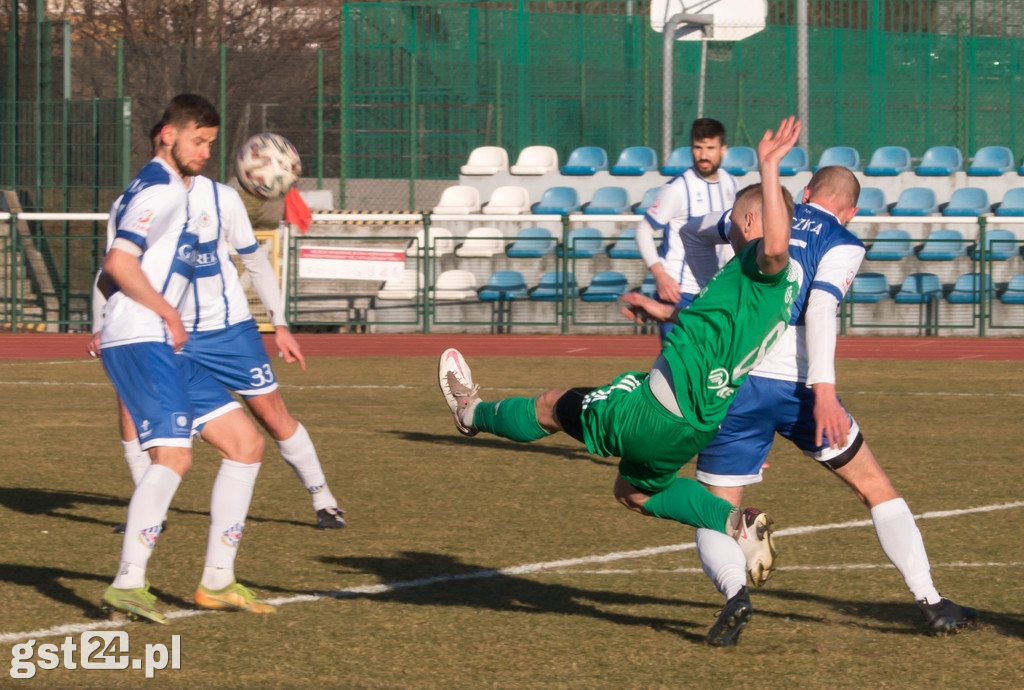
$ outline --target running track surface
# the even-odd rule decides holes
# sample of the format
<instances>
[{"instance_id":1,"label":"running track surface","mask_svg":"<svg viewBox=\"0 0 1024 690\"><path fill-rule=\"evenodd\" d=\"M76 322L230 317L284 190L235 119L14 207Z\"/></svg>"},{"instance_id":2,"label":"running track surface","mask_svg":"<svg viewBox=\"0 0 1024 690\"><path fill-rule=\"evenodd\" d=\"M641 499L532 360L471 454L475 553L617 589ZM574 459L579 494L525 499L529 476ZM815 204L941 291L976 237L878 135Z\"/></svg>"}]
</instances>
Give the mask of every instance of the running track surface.
<instances>
[{"instance_id":1,"label":"running track surface","mask_svg":"<svg viewBox=\"0 0 1024 690\"><path fill-rule=\"evenodd\" d=\"M373 335L369 334L300 334L296 337L305 356L438 356L446 347L457 347L468 356L523 356L634 357L653 358L658 353L659 345L656 336L554 335L404 334ZM838 358L850 359L1020 361L1024 361L1024 339L1003 338L901 337L840 337L838 344ZM0 333L0 360L87 358L86 347L90 337L85 334ZM264 337L269 352L276 351L272 336Z\"/></svg>"}]
</instances>

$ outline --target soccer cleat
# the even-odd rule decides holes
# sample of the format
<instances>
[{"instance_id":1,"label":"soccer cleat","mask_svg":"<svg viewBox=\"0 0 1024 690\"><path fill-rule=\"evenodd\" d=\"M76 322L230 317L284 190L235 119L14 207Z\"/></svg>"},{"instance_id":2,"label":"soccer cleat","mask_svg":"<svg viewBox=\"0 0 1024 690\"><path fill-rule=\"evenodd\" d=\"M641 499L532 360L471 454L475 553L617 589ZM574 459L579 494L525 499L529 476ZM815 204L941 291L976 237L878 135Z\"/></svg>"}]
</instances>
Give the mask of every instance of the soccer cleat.
<instances>
[{"instance_id":1,"label":"soccer cleat","mask_svg":"<svg viewBox=\"0 0 1024 690\"><path fill-rule=\"evenodd\" d=\"M746 558L746 568L751 581L755 586L760 587L766 583L775 569L776 550L771 537L774 521L766 514L755 508L736 508L730 516L730 535L737 540Z\"/></svg>"},{"instance_id":2,"label":"soccer cleat","mask_svg":"<svg viewBox=\"0 0 1024 690\"><path fill-rule=\"evenodd\" d=\"M926 604L923 600L917 602L920 609L927 622L931 632L936 635L954 634L965 628L970 627L977 621L979 614L976 609L959 605L944 597L936 604Z\"/></svg>"},{"instance_id":3,"label":"soccer cleat","mask_svg":"<svg viewBox=\"0 0 1024 690\"><path fill-rule=\"evenodd\" d=\"M728 600L723 608L719 613L717 620L709 630L705 639L707 645L717 647L728 647L736 645L742 628L747 624L754 614L747 587L742 587L738 593Z\"/></svg>"},{"instance_id":4,"label":"soccer cleat","mask_svg":"<svg viewBox=\"0 0 1024 690\"><path fill-rule=\"evenodd\" d=\"M106 608L122 612L134 619L144 619L160 624L168 624L166 617L155 608L156 597L149 592L149 586L148 581L144 587L128 589L117 588L112 585L108 587L102 596L102 601Z\"/></svg>"},{"instance_id":5,"label":"soccer cleat","mask_svg":"<svg viewBox=\"0 0 1024 690\"><path fill-rule=\"evenodd\" d=\"M439 384L453 417L457 431L466 436L474 436L479 432L465 421L466 416L480 399L478 395L479 385L475 385L472 380L471 370L460 352L452 347L442 353L439 363Z\"/></svg>"},{"instance_id":6,"label":"soccer cleat","mask_svg":"<svg viewBox=\"0 0 1024 690\"><path fill-rule=\"evenodd\" d=\"M317 520L316 529L320 530L339 529L346 527L346 522L344 518L345 511L335 507L327 507L317 511Z\"/></svg>"},{"instance_id":7,"label":"soccer cleat","mask_svg":"<svg viewBox=\"0 0 1024 690\"><path fill-rule=\"evenodd\" d=\"M255 613L272 613L276 610L274 606L259 600L253 592L236 581L221 590L211 590L200 584L194 594L194 601L202 608L214 610L249 611Z\"/></svg>"}]
</instances>

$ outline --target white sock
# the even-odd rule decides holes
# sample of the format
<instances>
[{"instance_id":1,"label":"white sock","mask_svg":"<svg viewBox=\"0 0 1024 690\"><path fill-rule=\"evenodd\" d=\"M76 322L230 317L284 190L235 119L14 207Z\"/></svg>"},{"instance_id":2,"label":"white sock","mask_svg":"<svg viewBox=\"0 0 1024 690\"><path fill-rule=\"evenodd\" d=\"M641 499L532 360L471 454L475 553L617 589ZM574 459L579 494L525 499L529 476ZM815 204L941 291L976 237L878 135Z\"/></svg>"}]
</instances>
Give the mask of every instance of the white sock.
<instances>
[{"instance_id":1,"label":"white sock","mask_svg":"<svg viewBox=\"0 0 1024 690\"><path fill-rule=\"evenodd\" d=\"M303 483L307 491L311 494L314 510L338 506L336 499L329 490L317 453L308 432L300 422L295 432L289 439L276 442L282 457L293 469Z\"/></svg>"},{"instance_id":2,"label":"white sock","mask_svg":"<svg viewBox=\"0 0 1024 690\"><path fill-rule=\"evenodd\" d=\"M152 462L148 451L142 450L138 438L129 441L122 441L124 457L129 469L132 478L133 484L137 487L146 471Z\"/></svg>"},{"instance_id":3,"label":"white sock","mask_svg":"<svg viewBox=\"0 0 1024 690\"><path fill-rule=\"evenodd\" d=\"M704 572L727 599L737 594L746 583L746 560L741 548L734 538L715 530L699 528L696 533L697 550Z\"/></svg>"},{"instance_id":4,"label":"white sock","mask_svg":"<svg viewBox=\"0 0 1024 690\"><path fill-rule=\"evenodd\" d=\"M211 492L210 529L202 585L211 589L221 589L234 581L234 563L261 463L245 464L223 458Z\"/></svg>"},{"instance_id":5,"label":"white sock","mask_svg":"<svg viewBox=\"0 0 1024 690\"><path fill-rule=\"evenodd\" d=\"M912 514L903 498L896 498L875 506L870 512L880 545L888 558L902 575L915 600L931 604L938 603L941 597L935 588L930 573L930 566L922 538Z\"/></svg>"},{"instance_id":6,"label":"white sock","mask_svg":"<svg viewBox=\"0 0 1024 690\"><path fill-rule=\"evenodd\" d=\"M173 470L163 465L152 464L141 478L133 494L129 505L119 570L113 584L116 588L129 589L145 586L146 565L161 531L161 524L182 478Z\"/></svg>"}]
</instances>

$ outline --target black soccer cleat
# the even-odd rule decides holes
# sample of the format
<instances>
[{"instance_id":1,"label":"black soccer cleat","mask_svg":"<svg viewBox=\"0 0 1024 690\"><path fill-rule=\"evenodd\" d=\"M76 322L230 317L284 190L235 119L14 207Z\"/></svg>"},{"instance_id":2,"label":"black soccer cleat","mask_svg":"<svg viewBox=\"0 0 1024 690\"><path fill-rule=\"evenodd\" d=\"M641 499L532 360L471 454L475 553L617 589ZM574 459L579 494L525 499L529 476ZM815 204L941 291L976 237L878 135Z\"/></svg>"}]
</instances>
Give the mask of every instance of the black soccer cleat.
<instances>
[{"instance_id":1,"label":"black soccer cleat","mask_svg":"<svg viewBox=\"0 0 1024 690\"><path fill-rule=\"evenodd\" d=\"M955 634L963 629L974 626L979 616L978 610L968 607L959 605L944 597L936 604L927 604L922 601L917 602L920 609L927 622L930 632L935 635Z\"/></svg>"},{"instance_id":2,"label":"black soccer cleat","mask_svg":"<svg viewBox=\"0 0 1024 690\"><path fill-rule=\"evenodd\" d=\"M320 530L339 529L346 527L346 522L344 518L344 510L334 507L328 507L317 511L317 520L316 529Z\"/></svg>"},{"instance_id":3,"label":"black soccer cleat","mask_svg":"<svg viewBox=\"0 0 1024 690\"><path fill-rule=\"evenodd\" d=\"M715 647L726 647L735 646L742 630L752 617L754 612L749 596L748 588L744 585L739 592L727 601L714 624L709 630L705 639L707 645Z\"/></svg>"}]
</instances>

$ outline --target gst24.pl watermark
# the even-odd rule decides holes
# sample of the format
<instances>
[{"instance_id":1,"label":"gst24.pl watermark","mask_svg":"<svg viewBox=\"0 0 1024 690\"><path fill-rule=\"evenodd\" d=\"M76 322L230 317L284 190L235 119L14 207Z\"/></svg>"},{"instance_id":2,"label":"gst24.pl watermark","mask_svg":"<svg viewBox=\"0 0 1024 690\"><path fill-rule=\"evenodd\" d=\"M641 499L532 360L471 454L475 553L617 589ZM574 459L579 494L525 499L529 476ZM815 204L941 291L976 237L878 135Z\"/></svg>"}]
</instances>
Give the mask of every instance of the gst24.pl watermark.
<instances>
[{"instance_id":1,"label":"gst24.pl watermark","mask_svg":"<svg viewBox=\"0 0 1024 690\"><path fill-rule=\"evenodd\" d=\"M62 666L68 670L85 669L121 670L130 668L135 670L144 669L146 678L154 678L156 670L180 669L180 635L172 635L170 649L162 643L145 644L143 657L131 657L128 632L122 631L86 631L81 634L77 645L73 636L67 636L61 644L45 643L37 646L34 639L13 646L10 676L16 679L25 679L34 677L38 669L49 670Z\"/></svg>"}]
</instances>

